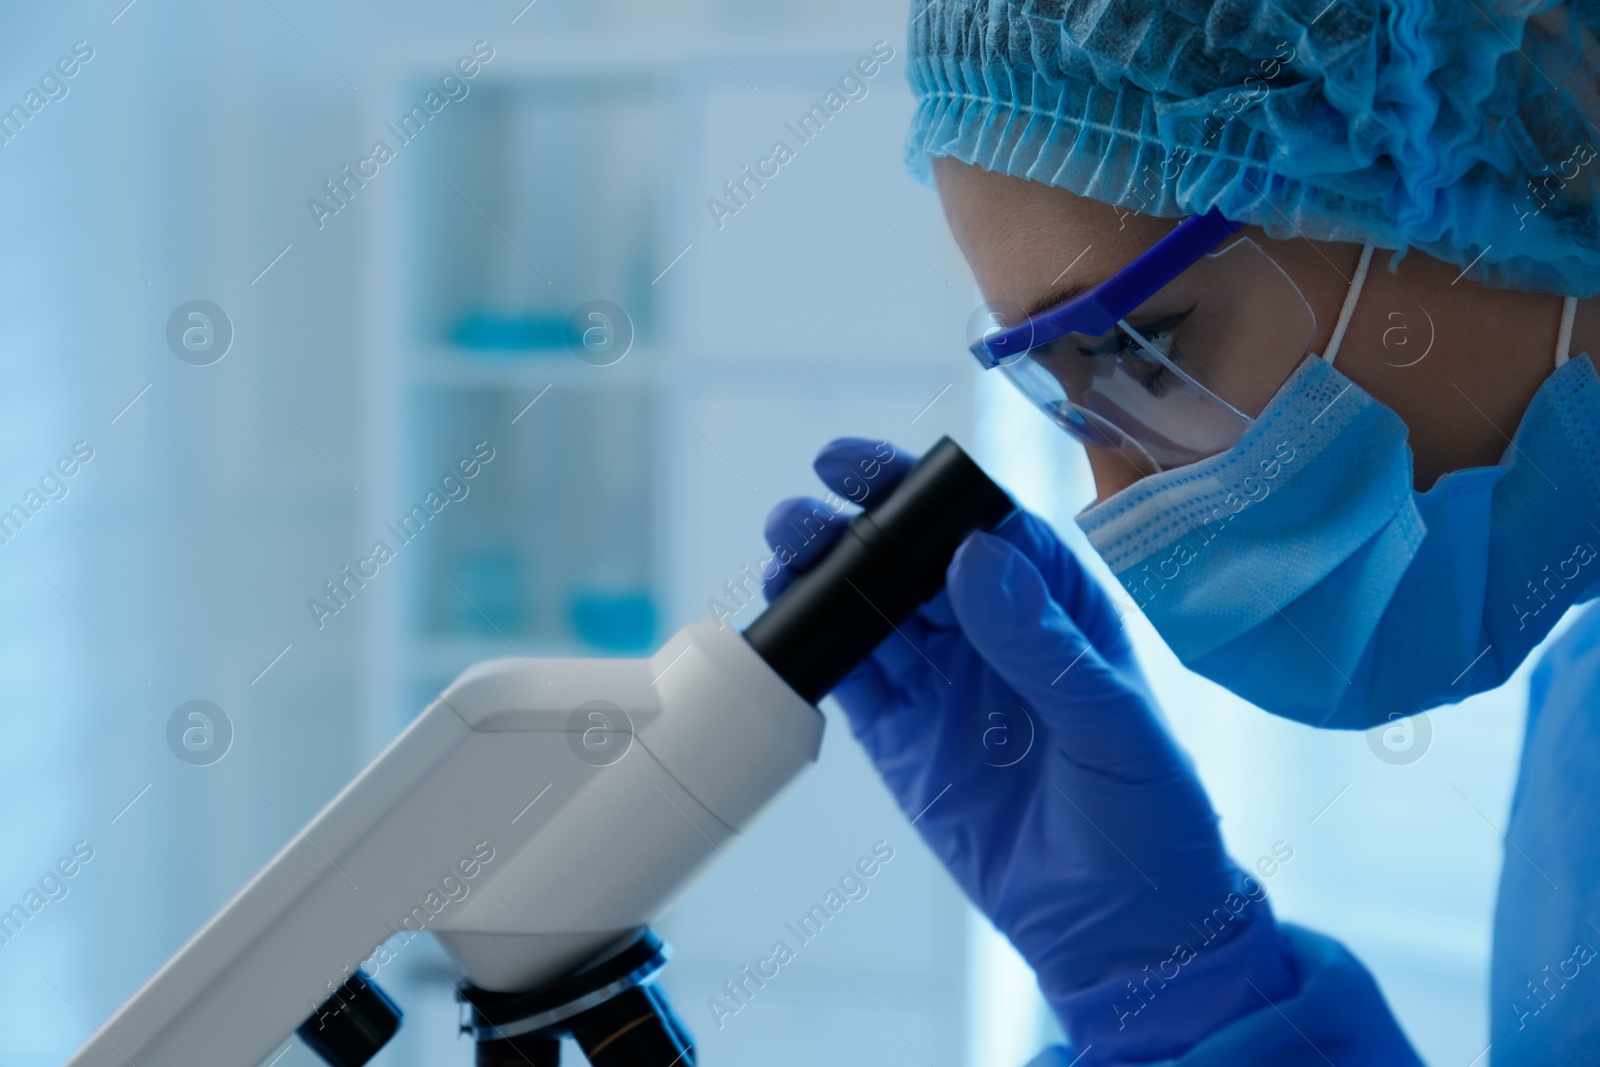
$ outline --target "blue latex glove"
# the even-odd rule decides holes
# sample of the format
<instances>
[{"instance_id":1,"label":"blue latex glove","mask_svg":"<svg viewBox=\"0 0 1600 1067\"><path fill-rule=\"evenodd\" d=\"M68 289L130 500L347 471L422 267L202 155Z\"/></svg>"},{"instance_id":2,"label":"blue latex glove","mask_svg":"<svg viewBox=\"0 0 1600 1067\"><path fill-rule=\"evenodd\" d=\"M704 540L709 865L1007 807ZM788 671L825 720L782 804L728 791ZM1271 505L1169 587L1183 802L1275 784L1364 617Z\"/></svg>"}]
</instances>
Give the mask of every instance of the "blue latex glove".
<instances>
[{"instance_id":1,"label":"blue latex glove","mask_svg":"<svg viewBox=\"0 0 1600 1067\"><path fill-rule=\"evenodd\" d=\"M1140 1067L1365 1067L1422 1067L1422 1063L1393 1017L1375 981L1358 960L1339 943L1317 933L1285 923L1282 928L1294 950L1294 965L1300 984L1298 992L1223 1026L1178 1056L1157 1061L1141 1061ZM1068 1047L1043 1051L1028 1067L1081 1067L1089 1058ZM1232 952L1238 940L1221 950L1219 956ZM1540 1060L1535 1063L1578 1062L1573 1060Z\"/></svg>"},{"instance_id":2,"label":"blue latex glove","mask_svg":"<svg viewBox=\"0 0 1600 1067\"><path fill-rule=\"evenodd\" d=\"M962 888L1028 961L1087 1065L1175 1056L1207 1034L1296 990L1291 950L1278 930L1259 884L1243 875L1225 853L1210 804L1187 759L1164 729L1117 613L1105 593L1041 519L1020 511L993 534L973 534L949 567L947 589L906 622L834 691L857 736L907 815ZM774 597L841 535L848 518L817 500L799 497L780 504L767 519L766 539L787 564L768 584ZM876 442L842 438L825 447L814 467L829 489L870 506L906 473L913 460Z\"/></svg>"}]
</instances>

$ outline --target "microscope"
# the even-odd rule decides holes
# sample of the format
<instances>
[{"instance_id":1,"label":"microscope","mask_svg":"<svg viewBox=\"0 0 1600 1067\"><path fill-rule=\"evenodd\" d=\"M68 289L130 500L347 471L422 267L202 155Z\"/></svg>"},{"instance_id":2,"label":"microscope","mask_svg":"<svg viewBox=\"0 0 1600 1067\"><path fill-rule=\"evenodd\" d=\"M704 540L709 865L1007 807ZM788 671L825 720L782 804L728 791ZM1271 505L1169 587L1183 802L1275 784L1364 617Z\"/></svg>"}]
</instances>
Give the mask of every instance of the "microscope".
<instances>
[{"instance_id":1,"label":"microscope","mask_svg":"<svg viewBox=\"0 0 1600 1067\"><path fill-rule=\"evenodd\" d=\"M556 1067L563 1038L573 1039L593 1067L692 1067L696 1058L691 1038L654 982L670 951L648 928L818 756L825 721L815 705L881 642L897 634L897 625L942 589L950 559L969 533L998 526L1016 506L953 441L944 437L889 494L851 520L839 541L742 633L720 621L691 622L646 659L496 659L469 667L80 1048L67 1067L257 1067L294 1032L331 1067L361 1067L398 1031L402 1012L359 965L396 935L432 935L466 977L457 995L479 1067Z\"/></svg>"}]
</instances>

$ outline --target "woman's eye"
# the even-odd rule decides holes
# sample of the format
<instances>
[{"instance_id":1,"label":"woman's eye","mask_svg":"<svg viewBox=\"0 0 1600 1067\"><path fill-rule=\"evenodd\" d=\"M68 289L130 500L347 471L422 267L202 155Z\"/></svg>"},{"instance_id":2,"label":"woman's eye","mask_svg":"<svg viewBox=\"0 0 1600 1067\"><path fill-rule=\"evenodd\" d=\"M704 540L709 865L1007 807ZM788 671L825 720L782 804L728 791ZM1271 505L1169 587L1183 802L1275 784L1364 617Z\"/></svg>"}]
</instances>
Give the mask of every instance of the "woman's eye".
<instances>
[{"instance_id":1,"label":"woman's eye","mask_svg":"<svg viewBox=\"0 0 1600 1067\"><path fill-rule=\"evenodd\" d=\"M1176 358L1172 351L1171 343L1176 331L1172 329L1165 329L1152 332L1144 333L1145 340L1153 347L1169 358Z\"/></svg>"},{"instance_id":2,"label":"woman's eye","mask_svg":"<svg viewBox=\"0 0 1600 1067\"><path fill-rule=\"evenodd\" d=\"M1161 396L1170 383L1171 371L1165 364L1149 355L1134 337L1120 331L1105 343L1090 346L1078 345L1078 354L1093 358L1114 360L1127 370L1151 396ZM1171 342L1176 330L1168 328L1142 334L1146 342L1168 359L1175 360L1181 357Z\"/></svg>"}]
</instances>

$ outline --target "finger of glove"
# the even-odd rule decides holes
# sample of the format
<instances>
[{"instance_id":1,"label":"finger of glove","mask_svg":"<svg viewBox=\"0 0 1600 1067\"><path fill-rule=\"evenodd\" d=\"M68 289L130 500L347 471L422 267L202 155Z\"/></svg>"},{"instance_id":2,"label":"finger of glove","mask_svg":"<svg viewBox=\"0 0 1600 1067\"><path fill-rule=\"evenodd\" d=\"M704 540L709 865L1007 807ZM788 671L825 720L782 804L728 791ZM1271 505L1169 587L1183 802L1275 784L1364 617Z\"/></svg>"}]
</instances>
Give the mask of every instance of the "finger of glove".
<instances>
[{"instance_id":1,"label":"finger of glove","mask_svg":"<svg viewBox=\"0 0 1600 1067\"><path fill-rule=\"evenodd\" d=\"M1142 688L1132 685L1104 659L1062 606L1053 598L1043 576L1031 560L1008 540L981 532L971 535L957 552L948 572L948 591L955 614L967 638L982 658L1038 713L1066 755L1076 764L1130 781L1146 782L1182 771L1176 749L1157 720Z\"/></svg>"},{"instance_id":2,"label":"finger of glove","mask_svg":"<svg viewBox=\"0 0 1600 1067\"><path fill-rule=\"evenodd\" d=\"M929 778L944 776L938 787L948 784L952 767L964 761L951 759L948 749L955 747L957 756L976 760L967 737L971 719L969 708L978 695L969 673L964 674L933 649L929 649L942 664L936 670L902 635L891 635L868 660L835 689L835 695L850 718L852 732L904 807L920 795ZM966 655L975 666L982 663L968 648ZM911 808L920 811L927 798Z\"/></svg>"},{"instance_id":3,"label":"finger of glove","mask_svg":"<svg viewBox=\"0 0 1600 1067\"><path fill-rule=\"evenodd\" d=\"M822 449L814 462L815 472L830 489L868 507L873 506L900 483L915 463L915 458L888 442L860 438L837 438ZM955 624L946 599L942 593L918 609L914 618L936 630L950 628ZM885 659L885 669L892 681L902 676L906 669L917 666L911 661L921 659L910 649L897 646L887 640L879 652ZM908 625L902 622L901 629L908 630Z\"/></svg>"},{"instance_id":4,"label":"finger of glove","mask_svg":"<svg viewBox=\"0 0 1600 1067\"><path fill-rule=\"evenodd\" d=\"M1131 643L1120 611L1113 598L1046 521L1030 512L1020 510L994 531L1026 556L1043 576L1050 594L1084 634L1102 657L1115 666L1136 669Z\"/></svg>"},{"instance_id":5,"label":"finger of glove","mask_svg":"<svg viewBox=\"0 0 1600 1067\"><path fill-rule=\"evenodd\" d=\"M859 665L836 686L831 695L835 698L845 713L854 736L863 739L881 718L892 710L894 699L893 688L885 678L881 666L870 657Z\"/></svg>"},{"instance_id":6,"label":"finger of glove","mask_svg":"<svg viewBox=\"0 0 1600 1067\"><path fill-rule=\"evenodd\" d=\"M868 508L875 506L880 497L892 491L914 464L914 457L886 441L876 441L860 438L846 437L836 439L823 447L813 463L813 470L828 488L853 503Z\"/></svg>"},{"instance_id":7,"label":"finger of glove","mask_svg":"<svg viewBox=\"0 0 1600 1067\"><path fill-rule=\"evenodd\" d=\"M822 526L820 517L830 513L825 504L812 498L791 498L774 507L767 520L765 535L779 562L777 572L768 578L769 566L762 569L763 591L769 602L777 598L841 537L845 526L842 516L836 516L830 524ZM887 691L905 685L913 675L931 670L930 661L921 651L930 635L937 629L948 629L955 624L945 596L941 593L910 617L901 621L872 654L878 690Z\"/></svg>"},{"instance_id":8,"label":"finger of glove","mask_svg":"<svg viewBox=\"0 0 1600 1067\"><path fill-rule=\"evenodd\" d=\"M867 742L878 723L893 714L900 705L894 694L894 687L883 675L883 668L871 659L866 659L840 681L831 695L845 711L845 716L850 722L850 732L867 747L867 754L877 757L874 747Z\"/></svg>"},{"instance_id":9,"label":"finger of glove","mask_svg":"<svg viewBox=\"0 0 1600 1067\"><path fill-rule=\"evenodd\" d=\"M844 535L848 517L835 511L824 502L812 497L796 497L783 500L769 512L764 529L765 542L773 550L777 571L770 579L763 574L763 590L769 602L777 597Z\"/></svg>"},{"instance_id":10,"label":"finger of glove","mask_svg":"<svg viewBox=\"0 0 1600 1067\"><path fill-rule=\"evenodd\" d=\"M952 681L943 672L956 670L930 643L921 622L913 615L834 688L832 694L846 713L852 731L879 769L887 774L892 767L924 759L944 719L940 712ZM937 671L922 650L945 664Z\"/></svg>"},{"instance_id":11,"label":"finger of glove","mask_svg":"<svg viewBox=\"0 0 1600 1067\"><path fill-rule=\"evenodd\" d=\"M921 685L927 676L939 677L937 661L942 651L935 647L938 633L918 612L900 621L871 654L871 660L877 664L886 682L897 692L905 693Z\"/></svg>"}]
</instances>

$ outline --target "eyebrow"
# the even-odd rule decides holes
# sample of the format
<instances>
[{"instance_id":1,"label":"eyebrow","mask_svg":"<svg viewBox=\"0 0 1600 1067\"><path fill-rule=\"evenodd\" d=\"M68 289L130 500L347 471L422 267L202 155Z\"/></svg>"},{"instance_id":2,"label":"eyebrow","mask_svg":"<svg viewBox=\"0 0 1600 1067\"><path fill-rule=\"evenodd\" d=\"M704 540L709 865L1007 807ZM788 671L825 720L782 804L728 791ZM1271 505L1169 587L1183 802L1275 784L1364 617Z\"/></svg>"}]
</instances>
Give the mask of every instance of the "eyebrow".
<instances>
[{"instance_id":1,"label":"eyebrow","mask_svg":"<svg viewBox=\"0 0 1600 1067\"><path fill-rule=\"evenodd\" d=\"M1079 296L1101 284L1106 279L1094 279L1089 281L1051 289L1042 297L1024 308L1024 314L1027 319L1031 319L1054 307Z\"/></svg>"}]
</instances>

